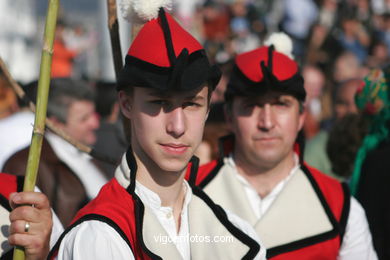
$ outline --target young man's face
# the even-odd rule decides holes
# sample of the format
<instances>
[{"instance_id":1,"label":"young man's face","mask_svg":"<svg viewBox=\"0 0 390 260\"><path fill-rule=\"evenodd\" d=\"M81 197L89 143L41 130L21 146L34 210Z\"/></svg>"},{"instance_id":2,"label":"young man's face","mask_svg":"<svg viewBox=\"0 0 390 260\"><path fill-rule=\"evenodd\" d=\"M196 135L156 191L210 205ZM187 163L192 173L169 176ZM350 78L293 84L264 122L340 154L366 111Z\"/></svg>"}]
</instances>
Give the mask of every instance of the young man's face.
<instances>
[{"instance_id":1,"label":"young man's face","mask_svg":"<svg viewBox=\"0 0 390 260\"><path fill-rule=\"evenodd\" d=\"M99 121L96 115L95 110L95 106L93 102L84 100L85 101L79 100L81 101L74 101L70 106L68 110L66 123L62 125L64 131L73 137L78 141L86 145L93 145L96 141L96 135L95 131L99 126Z\"/></svg>"},{"instance_id":2,"label":"young man's face","mask_svg":"<svg viewBox=\"0 0 390 260\"><path fill-rule=\"evenodd\" d=\"M235 97L232 104L231 111L227 113L227 120L229 125L235 136L235 148L234 152L235 160L253 169L263 170L272 169L284 161L291 159L293 154L293 146L295 142L297 134L302 127L304 120L304 114L300 113L299 102L294 96L277 93L269 92L261 97Z\"/></svg>"},{"instance_id":3,"label":"young man's face","mask_svg":"<svg viewBox=\"0 0 390 260\"><path fill-rule=\"evenodd\" d=\"M119 93L120 104L124 115L131 120L131 138L132 148L134 152L146 167L152 166L164 171L173 172L178 172L184 170L202 140L204 125L208 112L208 87L204 86L194 90L176 94L169 95L165 95L152 89L135 87L132 95L130 96L123 91Z\"/></svg>"}]
</instances>

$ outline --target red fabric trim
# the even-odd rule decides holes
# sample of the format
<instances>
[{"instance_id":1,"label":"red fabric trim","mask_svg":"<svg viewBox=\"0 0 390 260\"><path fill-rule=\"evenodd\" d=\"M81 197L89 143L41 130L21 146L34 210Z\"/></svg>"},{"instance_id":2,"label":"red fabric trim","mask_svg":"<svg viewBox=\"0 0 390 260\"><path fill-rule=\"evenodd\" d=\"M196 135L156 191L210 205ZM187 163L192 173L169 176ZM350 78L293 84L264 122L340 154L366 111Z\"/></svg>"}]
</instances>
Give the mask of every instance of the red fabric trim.
<instances>
[{"instance_id":1,"label":"red fabric trim","mask_svg":"<svg viewBox=\"0 0 390 260\"><path fill-rule=\"evenodd\" d=\"M160 24L160 18L158 18L150 21L143 26L134 40L127 54L160 67L170 67L171 65L168 56L163 31ZM176 56L177 57L184 48L187 48L190 54L203 48L199 42L185 30L167 13L166 14L167 20L170 28L173 44Z\"/></svg>"},{"instance_id":2,"label":"red fabric trim","mask_svg":"<svg viewBox=\"0 0 390 260\"><path fill-rule=\"evenodd\" d=\"M3 173L0 173L0 194L4 197L8 199L9 199L9 195L14 192L17 192L17 180L16 176Z\"/></svg>"},{"instance_id":3,"label":"red fabric trim","mask_svg":"<svg viewBox=\"0 0 390 260\"><path fill-rule=\"evenodd\" d=\"M218 160L214 160L204 165L200 166L198 170L197 177L195 184L198 185L206 178L213 169L217 166L218 162ZM187 180L187 176L186 174L186 178Z\"/></svg>"},{"instance_id":4,"label":"red fabric trim","mask_svg":"<svg viewBox=\"0 0 390 260\"><path fill-rule=\"evenodd\" d=\"M268 47L262 47L249 52L247 52L237 56L235 62L238 67L245 76L252 81L259 82L263 80L263 75L260 64L263 60L268 67ZM296 63L291 59L285 55L281 53L274 51L273 53L272 70L273 74L280 81L288 79L295 75L298 71L298 67Z\"/></svg>"},{"instance_id":5,"label":"red fabric trim","mask_svg":"<svg viewBox=\"0 0 390 260\"><path fill-rule=\"evenodd\" d=\"M137 239L136 232L135 206L133 199L127 191L113 178L110 182L103 186L97 197L78 212L75 218L72 222L73 223L82 217L89 214L96 214L104 216L115 222L124 233L128 239L131 245L135 259L150 259L142 250L140 243Z\"/></svg>"}]
</instances>

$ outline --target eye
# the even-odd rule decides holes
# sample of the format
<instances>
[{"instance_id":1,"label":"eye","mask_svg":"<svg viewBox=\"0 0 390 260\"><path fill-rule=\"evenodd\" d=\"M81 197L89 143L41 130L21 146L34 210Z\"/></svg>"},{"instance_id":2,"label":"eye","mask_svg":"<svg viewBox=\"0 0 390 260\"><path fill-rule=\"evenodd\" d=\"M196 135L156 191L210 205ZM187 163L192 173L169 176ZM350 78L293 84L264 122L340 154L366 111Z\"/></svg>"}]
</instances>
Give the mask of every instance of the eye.
<instances>
[{"instance_id":1,"label":"eye","mask_svg":"<svg viewBox=\"0 0 390 260\"><path fill-rule=\"evenodd\" d=\"M159 99L153 99L155 100L151 100L148 102L155 105L164 106L168 104L168 101L167 100Z\"/></svg>"},{"instance_id":2,"label":"eye","mask_svg":"<svg viewBox=\"0 0 390 260\"><path fill-rule=\"evenodd\" d=\"M199 107L203 106L199 103L195 102L188 101L190 102L185 102L183 103L183 107Z\"/></svg>"},{"instance_id":3,"label":"eye","mask_svg":"<svg viewBox=\"0 0 390 260\"><path fill-rule=\"evenodd\" d=\"M281 106L288 106L288 103L283 101L278 101L274 103L276 104L274 105Z\"/></svg>"}]
</instances>

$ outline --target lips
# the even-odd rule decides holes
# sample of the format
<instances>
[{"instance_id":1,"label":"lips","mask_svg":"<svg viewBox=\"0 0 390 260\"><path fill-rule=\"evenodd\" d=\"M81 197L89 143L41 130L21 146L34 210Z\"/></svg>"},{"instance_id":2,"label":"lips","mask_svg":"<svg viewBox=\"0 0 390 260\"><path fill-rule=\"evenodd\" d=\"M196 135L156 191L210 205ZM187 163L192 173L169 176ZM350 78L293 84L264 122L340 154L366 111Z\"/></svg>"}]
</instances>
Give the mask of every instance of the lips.
<instances>
[{"instance_id":1,"label":"lips","mask_svg":"<svg viewBox=\"0 0 390 260\"><path fill-rule=\"evenodd\" d=\"M188 150L189 146L184 144L179 144L169 143L167 144L160 144L164 151L171 154L175 155L179 155L184 153Z\"/></svg>"}]
</instances>

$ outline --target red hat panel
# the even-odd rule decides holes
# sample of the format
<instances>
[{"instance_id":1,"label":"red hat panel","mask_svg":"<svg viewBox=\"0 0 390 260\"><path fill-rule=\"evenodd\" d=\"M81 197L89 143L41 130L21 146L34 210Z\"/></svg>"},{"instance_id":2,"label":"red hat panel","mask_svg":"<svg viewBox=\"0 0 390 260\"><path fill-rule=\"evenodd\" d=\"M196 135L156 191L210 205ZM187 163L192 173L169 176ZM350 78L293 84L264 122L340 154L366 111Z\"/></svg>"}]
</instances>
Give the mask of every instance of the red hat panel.
<instances>
[{"instance_id":1,"label":"red hat panel","mask_svg":"<svg viewBox=\"0 0 390 260\"><path fill-rule=\"evenodd\" d=\"M165 42L164 33L161 24L161 17L150 21L143 26L134 40L128 52L129 55L160 67L171 67ZM167 19L169 26L174 50L176 57L180 54L183 49L186 48L190 54L195 51L203 49L200 43L177 23L167 12L166 14Z\"/></svg>"},{"instance_id":2,"label":"red hat panel","mask_svg":"<svg viewBox=\"0 0 390 260\"><path fill-rule=\"evenodd\" d=\"M236 57L236 64L243 74L249 79L255 82L259 82L263 80L263 75L262 70L260 65L262 60L268 68L269 65L268 60L268 47L261 47L261 48L248 52L241 54ZM295 61L291 60L290 58L285 55L275 51L272 51L272 72L275 77L279 80L286 80L290 78L298 72L298 67Z\"/></svg>"}]
</instances>

